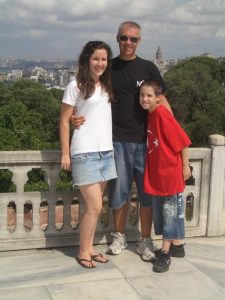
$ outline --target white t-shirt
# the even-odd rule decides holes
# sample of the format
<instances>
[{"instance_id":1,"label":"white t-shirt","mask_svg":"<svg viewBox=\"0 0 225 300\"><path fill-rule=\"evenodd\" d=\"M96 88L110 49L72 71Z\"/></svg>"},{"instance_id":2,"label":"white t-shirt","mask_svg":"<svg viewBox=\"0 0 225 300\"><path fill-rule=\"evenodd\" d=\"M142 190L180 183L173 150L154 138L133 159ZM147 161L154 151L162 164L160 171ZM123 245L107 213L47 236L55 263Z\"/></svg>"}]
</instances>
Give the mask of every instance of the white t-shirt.
<instances>
[{"instance_id":1,"label":"white t-shirt","mask_svg":"<svg viewBox=\"0 0 225 300\"><path fill-rule=\"evenodd\" d=\"M102 90L101 86L96 87L94 94L86 100L81 96L76 80L72 80L67 86L65 90L62 102L72 106L76 106L78 116L84 116L86 121L79 129L75 129L72 137L70 149L71 155L82 153L93 152L108 151L113 149L112 140L112 126L111 105L108 101L109 98L106 92Z\"/></svg>"}]
</instances>

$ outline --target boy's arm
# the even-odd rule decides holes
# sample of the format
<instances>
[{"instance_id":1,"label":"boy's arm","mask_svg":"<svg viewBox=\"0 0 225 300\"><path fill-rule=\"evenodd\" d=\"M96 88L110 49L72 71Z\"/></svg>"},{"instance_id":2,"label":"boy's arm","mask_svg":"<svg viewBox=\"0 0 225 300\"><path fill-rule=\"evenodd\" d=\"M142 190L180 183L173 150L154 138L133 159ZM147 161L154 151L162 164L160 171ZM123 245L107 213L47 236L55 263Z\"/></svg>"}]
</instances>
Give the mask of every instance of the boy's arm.
<instances>
[{"instance_id":1,"label":"boy's arm","mask_svg":"<svg viewBox=\"0 0 225 300\"><path fill-rule=\"evenodd\" d=\"M161 104L165 106L171 113L173 116L173 113L170 105L168 101L164 95L161 95L159 102L159 104Z\"/></svg>"},{"instance_id":2,"label":"boy's arm","mask_svg":"<svg viewBox=\"0 0 225 300\"><path fill-rule=\"evenodd\" d=\"M183 176L185 182L191 175L191 172L189 164L189 148L187 147L181 150L182 161L183 165Z\"/></svg>"}]
</instances>

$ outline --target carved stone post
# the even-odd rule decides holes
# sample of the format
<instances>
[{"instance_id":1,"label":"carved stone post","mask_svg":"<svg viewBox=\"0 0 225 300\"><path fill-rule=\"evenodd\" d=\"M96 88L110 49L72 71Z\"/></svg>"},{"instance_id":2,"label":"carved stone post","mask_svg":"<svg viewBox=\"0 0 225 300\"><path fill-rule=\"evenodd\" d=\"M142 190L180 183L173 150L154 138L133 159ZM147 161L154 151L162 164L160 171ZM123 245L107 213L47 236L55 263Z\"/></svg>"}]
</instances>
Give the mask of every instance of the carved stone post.
<instances>
[{"instance_id":1,"label":"carved stone post","mask_svg":"<svg viewBox=\"0 0 225 300\"><path fill-rule=\"evenodd\" d=\"M223 221L223 217L225 210L224 204L225 186L225 136L215 134L209 136L209 143L212 149L212 153L211 176L210 185L209 204L208 219L207 236L219 236L223 234L224 227L225 221Z\"/></svg>"}]
</instances>

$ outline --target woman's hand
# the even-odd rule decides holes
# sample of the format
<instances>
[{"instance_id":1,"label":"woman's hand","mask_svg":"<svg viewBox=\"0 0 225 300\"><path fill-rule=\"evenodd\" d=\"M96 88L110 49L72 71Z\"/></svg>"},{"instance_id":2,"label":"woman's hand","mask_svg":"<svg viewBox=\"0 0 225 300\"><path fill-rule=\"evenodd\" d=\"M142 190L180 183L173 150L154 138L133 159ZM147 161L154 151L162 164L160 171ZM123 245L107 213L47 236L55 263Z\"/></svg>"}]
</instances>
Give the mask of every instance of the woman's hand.
<instances>
[{"instance_id":1,"label":"woman's hand","mask_svg":"<svg viewBox=\"0 0 225 300\"><path fill-rule=\"evenodd\" d=\"M71 163L70 154L62 154L61 159L61 167L63 170L70 171L71 169Z\"/></svg>"}]
</instances>

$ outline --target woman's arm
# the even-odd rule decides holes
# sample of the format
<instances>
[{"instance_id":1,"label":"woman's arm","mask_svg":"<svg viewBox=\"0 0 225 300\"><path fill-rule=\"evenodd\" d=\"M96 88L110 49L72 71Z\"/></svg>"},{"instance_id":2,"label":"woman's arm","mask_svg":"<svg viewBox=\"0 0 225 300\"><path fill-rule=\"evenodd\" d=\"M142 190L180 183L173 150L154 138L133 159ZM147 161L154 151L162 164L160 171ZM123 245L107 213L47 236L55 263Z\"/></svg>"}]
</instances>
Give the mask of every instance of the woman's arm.
<instances>
[{"instance_id":1,"label":"woman's arm","mask_svg":"<svg viewBox=\"0 0 225 300\"><path fill-rule=\"evenodd\" d=\"M73 106L64 103L63 102L61 106L60 123L60 132L61 152L61 168L65 170L71 170L70 150L70 144L69 146L70 136L70 120L73 113Z\"/></svg>"}]
</instances>

